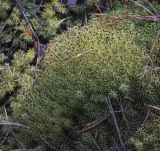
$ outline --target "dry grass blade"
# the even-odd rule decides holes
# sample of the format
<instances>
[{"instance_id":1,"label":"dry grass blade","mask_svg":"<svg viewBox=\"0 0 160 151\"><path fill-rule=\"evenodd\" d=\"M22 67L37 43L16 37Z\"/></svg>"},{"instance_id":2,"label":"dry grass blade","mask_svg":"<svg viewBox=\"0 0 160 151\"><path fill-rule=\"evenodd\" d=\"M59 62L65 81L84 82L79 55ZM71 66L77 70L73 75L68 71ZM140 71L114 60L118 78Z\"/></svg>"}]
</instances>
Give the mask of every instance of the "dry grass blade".
<instances>
[{"instance_id":1,"label":"dry grass blade","mask_svg":"<svg viewBox=\"0 0 160 151\"><path fill-rule=\"evenodd\" d=\"M110 115L106 115L102 117L101 117L98 119L90 123L86 124L82 126L81 125L82 129L75 135L78 135L84 132L89 130L94 127L106 120L109 116ZM75 127L77 128L74 129L78 128L80 127Z\"/></svg>"},{"instance_id":2,"label":"dry grass blade","mask_svg":"<svg viewBox=\"0 0 160 151\"><path fill-rule=\"evenodd\" d=\"M124 145L120 131L120 129L119 129L117 121L113 108L109 97L108 98L106 101L110 112L114 121L115 126L118 134L121 145L124 151L126 151L125 145Z\"/></svg>"},{"instance_id":3,"label":"dry grass blade","mask_svg":"<svg viewBox=\"0 0 160 151\"><path fill-rule=\"evenodd\" d=\"M127 141L125 141L124 145L125 143L125 145L129 143L131 139L132 139L138 136L139 133L145 126L149 117L151 110L150 112L150 108L147 112L146 116L142 124L141 125L140 130L139 128L137 132L136 130L136 133L130 137Z\"/></svg>"},{"instance_id":4,"label":"dry grass blade","mask_svg":"<svg viewBox=\"0 0 160 151\"><path fill-rule=\"evenodd\" d=\"M5 109L3 108L11 102L11 98L12 98L17 95L19 91L21 88L22 87L18 86L14 88L13 93L12 91L8 97L4 97L2 100L4 99L6 101L4 103L0 104L0 113L3 109Z\"/></svg>"},{"instance_id":5,"label":"dry grass blade","mask_svg":"<svg viewBox=\"0 0 160 151\"><path fill-rule=\"evenodd\" d=\"M56 24L53 26L57 27L65 21L71 18L70 16L68 17L67 17L61 20Z\"/></svg>"},{"instance_id":6,"label":"dry grass blade","mask_svg":"<svg viewBox=\"0 0 160 151\"><path fill-rule=\"evenodd\" d=\"M92 2L94 3L94 5L98 11L99 13L103 13L102 12L100 8L96 2Z\"/></svg>"},{"instance_id":7,"label":"dry grass blade","mask_svg":"<svg viewBox=\"0 0 160 151\"><path fill-rule=\"evenodd\" d=\"M90 13L87 15L91 15L100 16L108 16L108 14L106 13Z\"/></svg>"},{"instance_id":8,"label":"dry grass blade","mask_svg":"<svg viewBox=\"0 0 160 151\"><path fill-rule=\"evenodd\" d=\"M148 59L145 66L144 72L142 77L143 79L145 75L150 62L151 59L152 61L152 58L155 46L158 41L160 34L160 30L159 30L155 38L151 49L149 54Z\"/></svg>"},{"instance_id":9,"label":"dry grass blade","mask_svg":"<svg viewBox=\"0 0 160 151\"><path fill-rule=\"evenodd\" d=\"M6 121L2 121L1 123L0 121L0 125L4 125L17 126L26 128L30 128L27 126L22 124L11 122Z\"/></svg>"},{"instance_id":10,"label":"dry grass blade","mask_svg":"<svg viewBox=\"0 0 160 151\"><path fill-rule=\"evenodd\" d=\"M155 106L149 105L147 106L149 107L156 110L160 111L160 108Z\"/></svg>"},{"instance_id":11,"label":"dry grass blade","mask_svg":"<svg viewBox=\"0 0 160 151\"><path fill-rule=\"evenodd\" d=\"M40 41L37 33L34 26L33 25L31 21L27 16L26 13L27 15L26 11L27 13L26 9L22 3L21 0L16 0L17 5L22 13L26 21L29 26L32 33L35 39L36 48L35 46L35 48L37 51L38 58L37 59L37 66L39 64L41 57L41 50Z\"/></svg>"},{"instance_id":12,"label":"dry grass blade","mask_svg":"<svg viewBox=\"0 0 160 151\"><path fill-rule=\"evenodd\" d=\"M34 151L31 149L13 149L15 150L10 150L13 151Z\"/></svg>"},{"instance_id":13,"label":"dry grass blade","mask_svg":"<svg viewBox=\"0 0 160 151\"><path fill-rule=\"evenodd\" d=\"M38 131L38 134L44 143L48 145L52 150L53 151L60 151L57 149L52 145L43 137L42 136Z\"/></svg>"},{"instance_id":14,"label":"dry grass blade","mask_svg":"<svg viewBox=\"0 0 160 151\"><path fill-rule=\"evenodd\" d=\"M82 56L83 56L89 52L93 51L91 50L87 50L87 51L80 53L70 59L63 64L65 65L71 62L76 59L81 57Z\"/></svg>"},{"instance_id":15,"label":"dry grass blade","mask_svg":"<svg viewBox=\"0 0 160 151\"><path fill-rule=\"evenodd\" d=\"M152 8L157 15L158 15L158 13L153 5L147 0L146 1Z\"/></svg>"},{"instance_id":16,"label":"dry grass blade","mask_svg":"<svg viewBox=\"0 0 160 151\"><path fill-rule=\"evenodd\" d=\"M120 101L119 102L122 113L123 120L124 120L129 131L131 134L130 129L129 123L126 117L124 109L121 98L120 97Z\"/></svg>"},{"instance_id":17,"label":"dry grass blade","mask_svg":"<svg viewBox=\"0 0 160 151\"><path fill-rule=\"evenodd\" d=\"M4 138L1 142L0 145L0 149L1 147L8 139L9 135L12 135L15 139L17 143L18 143L21 148L25 149L25 147L17 138L12 128L12 125L8 124L10 125L7 124L3 126L8 130L4 133L6 133ZM3 106L4 115L5 113L5 118L6 122L9 122L9 120L6 108L4 107Z\"/></svg>"},{"instance_id":18,"label":"dry grass blade","mask_svg":"<svg viewBox=\"0 0 160 151\"><path fill-rule=\"evenodd\" d=\"M109 117L109 115L105 115L105 116L99 118L95 120L94 121L81 126L77 126L73 128L73 130L80 129L79 132L76 133L76 135L78 135L84 132L88 131L93 128L100 124L104 121ZM123 112L121 110L119 111L115 111L113 112L118 113Z\"/></svg>"},{"instance_id":19,"label":"dry grass blade","mask_svg":"<svg viewBox=\"0 0 160 151\"><path fill-rule=\"evenodd\" d=\"M130 0L131 2L140 7L144 9L153 16L155 15L147 8L141 4L135 1L131 0Z\"/></svg>"},{"instance_id":20,"label":"dry grass blade","mask_svg":"<svg viewBox=\"0 0 160 151\"><path fill-rule=\"evenodd\" d=\"M160 15L149 16L137 15L125 15L124 18L129 19L140 19L149 21L160 22Z\"/></svg>"},{"instance_id":21,"label":"dry grass blade","mask_svg":"<svg viewBox=\"0 0 160 151\"><path fill-rule=\"evenodd\" d=\"M0 71L3 70L7 69L5 68L7 67L0 66Z\"/></svg>"}]
</instances>

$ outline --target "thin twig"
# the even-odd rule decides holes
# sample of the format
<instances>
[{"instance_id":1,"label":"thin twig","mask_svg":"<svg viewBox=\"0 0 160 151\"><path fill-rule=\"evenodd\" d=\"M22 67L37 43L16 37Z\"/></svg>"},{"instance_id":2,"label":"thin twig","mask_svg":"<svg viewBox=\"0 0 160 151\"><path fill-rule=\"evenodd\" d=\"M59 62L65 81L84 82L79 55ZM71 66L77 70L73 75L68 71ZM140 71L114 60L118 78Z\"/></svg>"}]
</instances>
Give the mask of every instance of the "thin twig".
<instances>
[{"instance_id":1,"label":"thin twig","mask_svg":"<svg viewBox=\"0 0 160 151\"><path fill-rule=\"evenodd\" d=\"M87 53L93 51L91 50L87 50L87 51L80 53L70 59L64 63L65 65L69 63L78 58L79 58L84 55L87 54Z\"/></svg>"},{"instance_id":2,"label":"thin twig","mask_svg":"<svg viewBox=\"0 0 160 151\"><path fill-rule=\"evenodd\" d=\"M5 126L9 127L11 135L14 137L17 142L21 147L21 148L25 149L25 147L23 143L18 140L15 134L11 125L7 125ZM4 107L5 111L6 119L9 123L9 120L6 108Z\"/></svg>"},{"instance_id":3,"label":"thin twig","mask_svg":"<svg viewBox=\"0 0 160 151\"><path fill-rule=\"evenodd\" d=\"M113 109L109 96L108 99L106 101L107 104L110 112L114 121L115 125L119 138L121 145L124 151L126 151L125 145L124 145L120 131L118 125L117 120Z\"/></svg>"},{"instance_id":4,"label":"thin twig","mask_svg":"<svg viewBox=\"0 0 160 151\"><path fill-rule=\"evenodd\" d=\"M10 134L10 132L8 130L5 135L3 140L2 140L0 144L0 149L2 145L7 141ZM3 108L6 118L7 121L8 119L7 112L5 107ZM10 127L9 128L10 130Z\"/></svg>"},{"instance_id":5,"label":"thin twig","mask_svg":"<svg viewBox=\"0 0 160 151\"><path fill-rule=\"evenodd\" d=\"M90 134L92 137L93 141L95 144L98 150L98 151L102 151L101 150L97 142L95 137L90 133Z\"/></svg>"},{"instance_id":6,"label":"thin twig","mask_svg":"<svg viewBox=\"0 0 160 151\"><path fill-rule=\"evenodd\" d=\"M16 0L16 2L24 17L27 23L28 23L32 33L35 37L37 36L35 32L35 30L33 26L32 27L31 23L26 14L26 10L21 1L20 0Z\"/></svg>"},{"instance_id":7,"label":"thin twig","mask_svg":"<svg viewBox=\"0 0 160 151\"><path fill-rule=\"evenodd\" d=\"M153 16L155 15L147 8L141 4L132 0L130 0L131 2L140 7L144 9Z\"/></svg>"},{"instance_id":8,"label":"thin twig","mask_svg":"<svg viewBox=\"0 0 160 151\"><path fill-rule=\"evenodd\" d=\"M9 98L8 96L4 98L5 102L1 104L0 105L0 112L3 110L6 105L10 103L12 97L16 96L19 91L21 88L22 87L18 86L14 88L13 92L10 93Z\"/></svg>"},{"instance_id":9,"label":"thin twig","mask_svg":"<svg viewBox=\"0 0 160 151\"><path fill-rule=\"evenodd\" d=\"M158 13L154 6L147 0L146 1L152 8L157 15L158 15Z\"/></svg>"},{"instance_id":10,"label":"thin twig","mask_svg":"<svg viewBox=\"0 0 160 151\"><path fill-rule=\"evenodd\" d=\"M122 113L123 120L124 120L129 131L131 134L130 129L130 127L127 119L125 115L123 106L121 98L120 97L119 104L120 102L120 106Z\"/></svg>"},{"instance_id":11,"label":"thin twig","mask_svg":"<svg viewBox=\"0 0 160 151\"><path fill-rule=\"evenodd\" d=\"M103 13L102 12L100 8L96 2L93 2L96 8L99 12L99 13Z\"/></svg>"},{"instance_id":12,"label":"thin twig","mask_svg":"<svg viewBox=\"0 0 160 151\"><path fill-rule=\"evenodd\" d=\"M152 48L151 49L148 57L150 58L146 60L148 61L147 62L145 66L144 72L142 77L143 79L145 75L149 64L150 63L150 59L152 59L154 48L159 38L160 34L160 30L159 30L156 36L152 45Z\"/></svg>"},{"instance_id":13,"label":"thin twig","mask_svg":"<svg viewBox=\"0 0 160 151\"><path fill-rule=\"evenodd\" d=\"M91 129L98 125L104 121L110 116L108 115L104 115L106 116L101 117L98 119L92 122L82 126L80 127L84 127L75 135L78 135Z\"/></svg>"},{"instance_id":14,"label":"thin twig","mask_svg":"<svg viewBox=\"0 0 160 151\"><path fill-rule=\"evenodd\" d=\"M106 13L90 13L87 15L91 15L102 16L110 16Z\"/></svg>"},{"instance_id":15,"label":"thin twig","mask_svg":"<svg viewBox=\"0 0 160 151\"><path fill-rule=\"evenodd\" d=\"M25 148L23 144L18 141L15 135L11 126L12 125L5 125L5 128L9 130L6 131L5 137L1 143L0 144L0 149L2 145L7 141L10 134L13 136L20 145L21 147ZM9 121L9 120L6 108L4 106L3 108L5 116L5 119L8 123Z\"/></svg>"},{"instance_id":16,"label":"thin twig","mask_svg":"<svg viewBox=\"0 0 160 151\"><path fill-rule=\"evenodd\" d=\"M13 151L34 151L31 149L13 149L15 150L10 150Z\"/></svg>"},{"instance_id":17,"label":"thin twig","mask_svg":"<svg viewBox=\"0 0 160 151\"><path fill-rule=\"evenodd\" d=\"M124 18L129 19L140 19L149 21L160 22L160 15L151 16L147 16L146 14L146 16L140 15L125 15Z\"/></svg>"},{"instance_id":18,"label":"thin twig","mask_svg":"<svg viewBox=\"0 0 160 151\"><path fill-rule=\"evenodd\" d=\"M11 122L6 121L2 121L1 123L0 121L0 125L4 125L13 126L20 126L18 127L30 128L27 126L22 124Z\"/></svg>"},{"instance_id":19,"label":"thin twig","mask_svg":"<svg viewBox=\"0 0 160 151\"><path fill-rule=\"evenodd\" d=\"M44 4L42 5L36 5L34 6L43 7L55 7L55 5L53 4ZM68 4L56 4L56 6L60 7L61 6L68 6Z\"/></svg>"},{"instance_id":20,"label":"thin twig","mask_svg":"<svg viewBox=\"0 0 160 151\"><path fill-rule=\"evenodd\" d=\"M0 72L1 70L5 70L8 69L4 66L0 66Z\"/></svg>"},{"instance_id":21,"label":"thin twig","mask_svg":"<svg viewBox=\"0 0 160 151\"><path fill-rule=\"evenodd\" d=\"M137 130L135 134L130 137L127 141L125 141L124 145L125 143L125 145L129 143L131 139L135 138L135 136L136 138L140 130L142 130L145 126L148 120L150 113L150 108L147 112L147 114L142 124L141 125L140 129L138 131Z\"/></svg>"},{"instance_id":22,"label":"thin twig","mask_svg":"<svg viewBox=\"0 0 160 151\"><path fill-rule=\"evenodd\" d=\"M35 29L32 23L28 18L26 14L27 14L26 10L21 1L20 0L16 0L16 2L24 17L31 30L32 33L36 41L36 48L35 49L37 50L38 60L37 58L38 62L37 60L38 64L41 56L41 54L40 41Z\"/></svg>"},{"instance_id":23,"label":"thin twig","mask_svg":"<svg viewBox=\"0 0 160 151\"><path fill-rule=\"evenodd\" d=\"M46 140L45 141L45 137L44 139L41 134L38 132L38 134L40 137L44 142L46 144L52 149L54 150L52 151L60 151L58 150L53 146Z\"/></svg>"},{"instance_id":24,"label":"thin twig","mask_svg":"<svg viewBox=\"0 0 160 151\"><path fill-rule=\"evenodd\" d=\"M72 18L71 17L70 15L69 17L67 17L61 20L56 24L54 26L56 27L60 25L62 23L68 19Z\"/></svg>"},{"instance_id":25,"label":"thin twig","mask_svg":"<svg viewBox=\"0 0 160 151\"><path fill-rule=\"evenodd\" d=\"M156 110L160 111L160 108L155 106L149 105L147 106L149 107Z\"/></svg>"},{"instance_id":26,"label":"thin twig","mask_svg":"<svg viewBox=\"0 0 160 151\"><path fill-rule=\"evenodd\" d=\"M77 126L72 129L75 130L79 128L82 129L77 133L75 134L78 135L84 132L88 131L93 128L100 124L104 121L109 117L109 115L105 115L105 116L99 118L95 120L94 121L81 126ZM113 111L116 113L120 113L122 111Z\"/></svg>"}]
</instances>

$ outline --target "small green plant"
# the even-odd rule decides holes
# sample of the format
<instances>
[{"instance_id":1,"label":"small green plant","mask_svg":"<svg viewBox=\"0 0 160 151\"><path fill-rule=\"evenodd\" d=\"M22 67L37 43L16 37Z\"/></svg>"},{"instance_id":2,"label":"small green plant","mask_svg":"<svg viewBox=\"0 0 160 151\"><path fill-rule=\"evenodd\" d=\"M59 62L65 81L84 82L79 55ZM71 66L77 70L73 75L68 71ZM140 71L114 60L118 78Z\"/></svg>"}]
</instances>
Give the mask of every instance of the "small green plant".
<instances>
[{"instance_id":1,"label":"small green plant","mask_svg":"<svg viewBox=\"0 0 160 151\"><path fill-rule=\"evenodd\" d=\"M35 34L39 37L39 41L43 44L47 41L55 36L57 31L60 26L61 22L61 19L66 12L66 10L63 6L59 5L61 1L51 1L47 0L43 2L39 0L34 1L26 0L21 0L17 3L17 1L4 0L0 0L0 5L0 53L5 53L8 57L12 57L16 50L22 49L22 51L25 51L29 49L34 47L34 43L36 40ZM21 7L25 7L23 11ZM21 3L19 7L18 3ZM34 29L34 33L33 31L32 29Z\"/></svg>"},{"instance_id":2,"label":"small green plant","mask_svg":"<svg viewBox=\"0 0 160 151\"><path fill-rule=\"evenodd\" d=\"M23 53L19 51L19 52L14 55L14 59L12 62L8 63L7 62L7 57L5 57L2 53L0 56L0 86L1 84L0 93L0 102L3 101L3 102L7 100L5 100L6 95L10 95L10 93L14 91L16 87L22 87L22 89L26 89L30 87L32 84L33 80L31 77L31 68L29 64L33 59L35 57L35 53L34 50L29 50L28 53ZM34 70L33 71L34 73Z\"/></svg>"}]
</instances>

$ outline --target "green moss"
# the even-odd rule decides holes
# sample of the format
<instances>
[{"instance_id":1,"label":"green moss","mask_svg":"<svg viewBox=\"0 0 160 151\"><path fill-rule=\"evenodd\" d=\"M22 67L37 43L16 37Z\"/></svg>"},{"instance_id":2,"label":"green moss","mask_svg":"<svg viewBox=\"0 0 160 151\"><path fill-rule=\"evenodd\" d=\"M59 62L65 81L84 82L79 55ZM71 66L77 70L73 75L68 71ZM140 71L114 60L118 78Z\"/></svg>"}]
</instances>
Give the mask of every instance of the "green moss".
<instances>
[{"instance_id":1,"label":"green moss","mask_svg":"<svg viewBox=\"0 0 160 151\"><path fill-rule=\"evenodd\" d=\"M43 71L37 74L36 78L32 87L30 90L22 90L15 100L14 98L12 105L13 111L13 118L23 124L28 125L31 129L22 129L19 137L32 147L40 143L45 143L43 139L53 146L60 146L61 148L65 148L65 146L70 149L75 144L82 150L86 150L86 148L95 150L97 147L96 141L101 147L103 146L112 144L118 139L113 137L109 138L110 134L106 130L105 123L98 127L91 130L91 133L86 133L76 136L75 134L81 129L72 129L78 125L83 125L93 121L98 118L108 113L108 109L106 105L106 98L110 96L114 105L118 107L117 98L121 97L125 95L132 98L134 101L130 103L130 112L126 115L129 117L134 117L137 115L136 102L141 104L143 106L151 96L155 99L157 95L151 90L155 88L152 86L148 87L147 80L142 81L139 75L143 70L144 63L147 56L147 46L139 44L139 37L141 33L136 33L137 27L132 21L123 20L113 17L106 17L93 17L89 24L81 28L72 29L56 37L55 40L51 41L49 47L49 53L46 55L41 67ZM93 136L98 133L95 141ZM111 118L108 122L113 124ZM145 93L150 90L151 94ZM145 89L141 89L145 86L147 86Z\"/></svg>"},{"instance_id":2,"label":"green moss","mask_svg":"<svg viewBox=\"0 0 160 151\"><path fill-rule=\"evenodd\" d=\"M154 114L153 115L152 113L151 118L148 122L147 120L147 124L144 125L146 126L142 128L144 129L139 130L139 134L137 138L132 139L133 144L134 144L138 151L159 151L160 145L160 119L158 115Z\"/></svg>"}]
</instances>

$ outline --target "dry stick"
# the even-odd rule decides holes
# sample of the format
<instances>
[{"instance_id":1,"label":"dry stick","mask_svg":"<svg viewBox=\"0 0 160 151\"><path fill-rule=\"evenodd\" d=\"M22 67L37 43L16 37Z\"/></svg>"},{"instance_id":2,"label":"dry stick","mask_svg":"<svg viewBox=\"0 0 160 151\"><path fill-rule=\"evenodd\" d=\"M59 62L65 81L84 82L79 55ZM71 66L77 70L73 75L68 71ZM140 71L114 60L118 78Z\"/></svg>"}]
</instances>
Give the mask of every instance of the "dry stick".
<instances>
[{"instance_id":1,"label":"dry stick","mask_svg":"<svg viewBox=\"0 0 160 151\"><path fill-rule=\"evenodd\" d=\"M69 63L78 58L79 58L84 55L87 54L87 53L93 51L91 50L87 50L87 51L80 53L70 59L65 62L64 61L64 65L68 64Z\"/></svg>"},{"instance_id":2,"label":"dry stick","mask_svg":"<svg viewBox=\"0 0 160 151\"><path fill-rule=\"evenodd\" d=\"M140 130L142 130L145 126L149 117L150 113L150 108L147 112L147 114L145 118L145 119L141 125L141 128L132 136L126 141L125 141L124 145L125 143L125 145L129 143L130 140L136 137L137 137L138 134Z\"/></svg>"},{"instance_id":3,"label":"dry stick","mask_svg":"<svg viewBox=\"0 0 160 151\"><path fill-rule=\"evenodd\" d=\"M104 115L106 116L100 117L100 118L95 120L95 121L89 123L81 126L77 126L73 128L73 130L78 129L80 127L82 127L81 131L80 131L77 133L75 134L78 135L84 132L88 131L96 126L100 124L104 121L110 116L108 115ZM116 113L120 113L122 111L113 111Z\"/></svg>"},{"instance_id":4,"label":"dry stick","mask_svg":"<svg viewBox=\"0 0 160 151\"><path fill-rule=\"evenodd\" d=\"M12 133L11 131L13 137L14 137L16 141L21 147L21 148L25 149L25 145L18 139L17 138L17 137L12 129Z\"/></svg>"},{"instance_id":5,"label":"dry stick","mask_svg":"<svg viewBox=\"0 0 160 151\"><path fill-rule=\"evenodd\" d=\"M10 150L13 151L34 151L31 149L13 149L15 150Z\"/></svg>"},{"instance_id":6,"label":"dry stick","mask_svg":"<svg viewBox=\"0 0 160 151\"><path fill-rule=\"evenodd\" d=\"M160 108L155 106L149 105L147 106L149 107L156 110L160 111Z\"/></svg>"},{"instance_id":7,"label":"dry stick","mask_svg":"<svg viewBox=\"0 0 160 151\"><path fill-rule=\"evenodd\" d=\"M129 131L131 134L130 129L130 127L127 119L125 115L123 106L121 98L120 99L119 104L120 102L120 108L121 108L123 120L124 120Z\"/></svg>"},{"instance_id":8,"label":"dry stick","mask_svg":"<svg viewBox=\"0 0 160 151\"><path fill-rule=\"evenodd\" d=\"M3 26L1 27L0 32L1 33L3 31L7 24L7 22L10 18L12 15L12 13L14 9L14 6L11 11L7 17ZM8 14L8 13L7 12L7 14Z\"/></svg>"},{"instance_id":9,"label":"dry stick","mask_svg":"<svg viewBox=\"0 0 160 151\"><path fill-rule=\"evenodd\" d=\"M120 151L121 151L120 147L118 147L118 145L115 139L114 138L113 143L112 149L116 150L117 151L117 150ZM109 149L109 151L110 151L110 150Z\"/></svg>"},{"instance_id":10,"label":"dry stick","mask_svg":"<svg viewBox=\"0 0 160 151\"><path fill-rule=\"evenodd\" d=\"M129 19L140 19L150 21L159 22L160 20L160 15L153 16L149 16L137 15L125 15L124 18Z\"/></svg>"},{"instance_id":11,"label":"dry stick","mask_svg":"<svg viewBox=\"0 0 160 151\"><path fill-rule=\"evenodd\" d=\"M114 3L113 0L109 0L110 5L112 8L114 4L112 3Z\"/></svg>"},{"instance_id":12,"label":"dry stick","mask_svg":"<svg viewBox=\"0 0 160 151\"><path fill-rule=\"evenodd\" d=\"M10 50L7 55L8 55L8 58L10 56L15 52L19 45L22 39L21 39L23 36L23 34L21 34L18 39L16 43L15 42L14 47L15 48L11 47L12 50ZM12 48L13 48L14 49L12 49Z\"/></svg>"},{"instance_id":13,"label":"dry stick","mask_svg":"<svg viewBox=\"0 0 160 151\"><path fill-rule=\"evenodd\" d=\"M40 9L40 5L42 5L43 1L44 0L41 0L39 5L36 9L35 12L39 10ZM34 1L34 6L36 6L35 3Z\"/></svg>"},{"instance_id":14,"label":"dry stick","mask_svg":"<svg viewBox=\"0 0 160 151\"><path fill-rule=\"evenodd\" d=\"M147 15L143 16L145 15L124 15L121 17L112 16L112 18L116 19L120 18L118 19L125 19L123 18L130 19L141 19L149 21L159 22L160 20L160 15L151 16ZM102 14L96 13L89 13L88 15L104 16L108 16L108 14L106 13L100 13Z\"/></svg>"},{"instance_id":15,"label":"dry stick","mask_svg":"<svg viewBox=\"0 0 160 151\"><path fill-rule=\"evenodd\" d=\"M83 126L84 127L81 131L76 134L77 135L78 135L84 132L89 130L94 127L106 120L109 116L110 115L106 115L94 121Z\"/></svg>"},{"instance_id":16,"label":"dry stick","mask_svg":"<svg viewBox=\"0 0 160 151\"><path fill-rule=\"evenodd\" d=\"M0 66L0 72L1 70L5 70L8 69L4 66Z\"/></svg>"},{"instance_id":17,"label":"dry stick","mask_svg":"<svg viewBox=\"0 0 160 151\"><path fill-rule=\"evenodd\" d=\"M152 58L155 45L157 42L160 35L160 30L159 30L155 38L151 49L148 57L149 59L147 61L144 71L142 78L144 78L145 75L149 64L150 60L153 60L150 58Z\"/></svg>"},{"instance_id":18,"label":"dry stick","mask_svg":"<svg viewBox=\"0 0 160 151\"><path fill-rule=\"evenodd\" d=\"M1 141L0 145L0 149L4 143L8 140L8 137L10 133L8 132L7 132L4 137L5 138ZM3 109L5 113L6 117L6 119L8 119L7 112L5 108L5 106Z\"/></svg>"},{"instance_id":19,"label":"dry stick","mask_svg":"<svg viewBox=\"0 0 160 151\"><path fill-rule=\"evenodd\" d=\"M54 26L56 27L68 19L72 18L71 17L70 15L69 17L67 17L61 20L56 24Z\"/></svg>"},{"instance_id":20,"label":"dry stick","mask_svg":"<svg viewBox=\"0 0 160 151\"><path fill-rule=\"evenodd\" d=\"M36 39L37 45L37 52L38 58L40 58L41 53L40 50L41 52L40 47L40 42L38 36L35 31L35 29L30 20L27 18L26 11L25 7L23 5L20 0L16 0L16 2L23 15L31 30L32 34L33 34L35 39ZM39 59L36 61L39 63Z\"/></svg>"},{"instance_id":21,"label":"dry stick","mask_svg":"<svg viewBox=\"0 0 160 151\"><path fill-rule=\"evenodd\" d=\"M100 13L102 14L98 13L91 13L87 14L90 15L103 16L110 16L106 13ZM117 18L118 18L118 17L117 16Z\"/></svg>"},{"instance_id":22,"label":"dry stick","mask_svg":"<svg viewBox=\"0 0 160 151\"><path fill-rule=\"evenodd\" d=\"M0 107L0 113L4 108L5 106L11 102L11 98L15 96L16 96L19 91L21 87L17 86L13 91L13 95L12 93L9 97L7 97L5 101Z\"/></svg>"},{"instance_id":23,"label":"dry stick","mask_svg":"<svg viewBox=\"0 0 160 151\"><path fill-rule=\"evenodd\" d=\"M99 12L99 13L103 13L102 12L99 6L98 6L96 1L94 0L92 0L92 2L96 8Z\"/></svg>"},{"instance_id":24,"label":"dry stick","mask_svg":"<svg viewBox=\"0 0 160 151\"><path fill-rule=\"evenodd\" d=\"M0 121L0 125L4 125L13 126L17 126L26 128L30 128L28 126L21 124L7 121L2 121L1 123Z\"/></svg>"},{"instance_id":25,"label":"dry stick","mask_svg":"<svg viewBox=\"0 0 160 151\"><path fill-rule=\"evenodd\" d=\"M39 135L43 142L46 144L55 151L60 151L58 150L47 141L43 138L41 134L38 132Z\"/></svg>"},{"instance_id":26,"label":"dry stick","mask_svg":"<svg viewBox=\"0 0 160 151\"><path fill-rule=\"evenodd\" d=\"M126 149L122 139L120 131L118 125L114 111L109 97L108 98L106 101L107 104L110 112L114 121L115 125L119 138L121 145L124 151L126 151Z\"/></svg>"},{"instance_id":27,"label":"dry stick","mask_svg":"<svg viewBox=\"0 0 160 151\"><path fill-rule=\"evenodd\" d=\"M10 133L8 132L4 139L0 144L0 147L7 141L8 137L10 134L11 132L11 134L16 140L20 145L21 147L25 148L23 144L20 142L19 141L16 137L12 128L11 125L4 125L10 129ZM8 123L9 121L9 120L6 108L4 106L3 108L5 114L6 120Z\"/></svg>"},{"instance_id":28,"label":"dry stick","mask_svg":"<svg viewBox=\"0 0 160 151\"><path fill-rule=\"evenodd\" d=\"M14 132L12 127L9 125L8 126L10 130L12 135L21 147L24 149L25 147L17 138ZM5 114L6 116L6 120L9 121L9 120L6 108L4 107Z\"/></svg>"},{"instance_id":29,"label":"dry stick","mask_svg":"<svg viewBox=\"0 0 160 151\"><path fill-rule=\"evenodd\" d=\"M152 8L157 15L158 15L158 13L154 6L147 0L146 1Z\"/></svg>"},{"instance_id":30,"label":"dry stick","mask_svg":"<svg viewBox=\"0 0 160 151\"><path fill-rule=\"evenodd\" d=\"M95 137L90 133L90 134L92 137L92 139L96 146L98 150L98 151L102 151L101 150L97 142Z\"/></svg>"},{"instance_id":31,"label":"dry stick","mask_svg":"<svg viewBox=\"0 0 160 151\"><path fill-rule=\"evenodd\" d=\"M25 8L20 0L16 0L16 2L24 17L27 23L29 24L32 34L36 37L38 35L36 35L34 27L32 26L28 18L27 19L26 10Z\"/></svg>"},{"instance_id":32,"label":"dry stick","mask_svg":"<svg viewBox=\"0 0 160 151\"><path fill-rule=\"evenodd\" d=\"M85 8L85 24L89 23L88 22L87 17L87 13Z\"/></svg>"},{"instance_id":33,"label":"dry stick","mask_svg":"<svg viewBox=\"0 0 160 151\"><path fill-rule=\"evenodd\" d=\"M132 0L130 0L131 2L138 6L143 8L144 9L153 16L155 15L149 10L149 9L142 5L137 2L136 2Z\"/></svg>"},{"instance_id":34,"label":"dry stick","mask_svg":"<svg viewBox=\"0 0 160 151\"><path fill-rule=\"evenodd\" d=\"M35 5L33 6L44 7L53 7L56 5L53 4L49 4L51 5L48 4L49 5L46 4L42 5ZM59 4L57 5L55 6L68 6L68 4Z\"/></svg>"}]
</instances>

